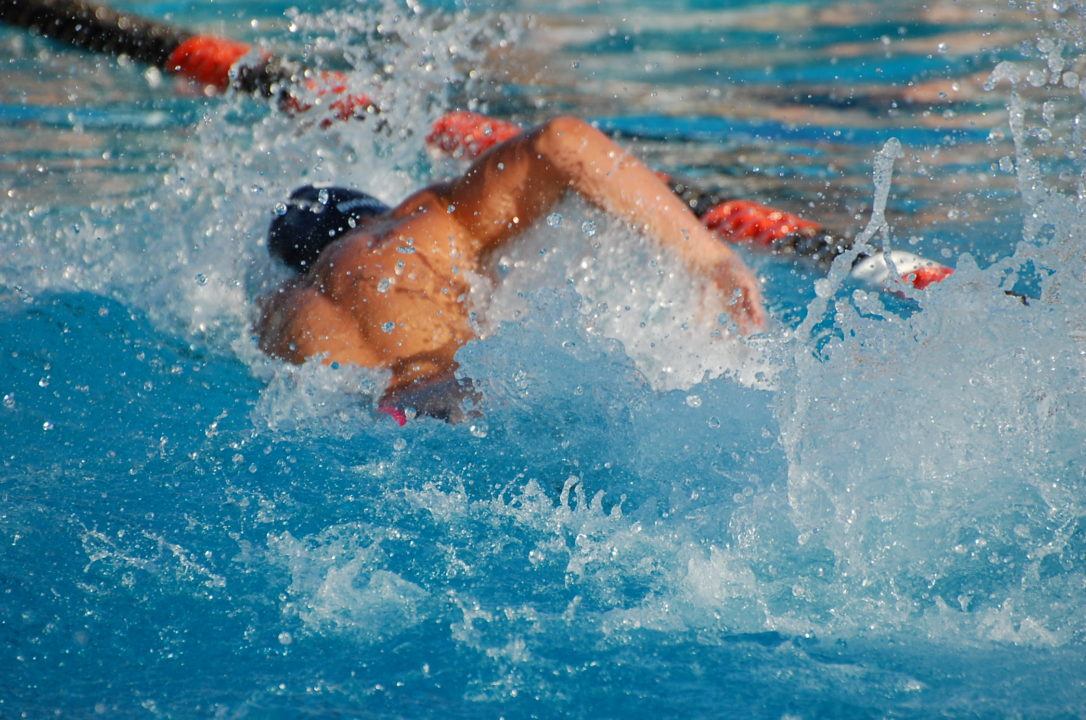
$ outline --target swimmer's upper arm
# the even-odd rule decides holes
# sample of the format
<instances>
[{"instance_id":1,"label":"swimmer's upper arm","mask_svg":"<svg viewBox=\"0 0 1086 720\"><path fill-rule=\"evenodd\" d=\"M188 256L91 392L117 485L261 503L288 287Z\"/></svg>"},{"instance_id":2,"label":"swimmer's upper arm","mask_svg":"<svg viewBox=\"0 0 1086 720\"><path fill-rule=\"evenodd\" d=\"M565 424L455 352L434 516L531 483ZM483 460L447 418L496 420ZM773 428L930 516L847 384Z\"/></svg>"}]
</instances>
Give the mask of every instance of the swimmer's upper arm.
<instances>
[{"instance_id":1,"label":"swimmer's upper arm","mask_svg":"<svg viewBox=\"0 0 1086 720\"><path fill-rule=\"evenodd\" d=\"M549 123L499 145L482 155L461 177L434 189L441 195L451 217L481 244L478 249L484 251L522 232L558 201L570 187L567 177L551 163L541 143L551 131Z\"/></svg>"},{"instance_id":2,"label":"swimmer's upper arm","mask_svg":"<svg viewBox=\"0 0 1086 720\"><path fill-rule=\"evenodd\" d=\"M584 200L648 233L694 265L731 252L713 239L688 208L659 177L629 153L587 123L574 117L556 117L531 131L499 145L482 155L463 176L445 186L444 194L454 218L488 249L519 233L546 212L570 189L578 193Z\"/></svg>"}]
</instances>

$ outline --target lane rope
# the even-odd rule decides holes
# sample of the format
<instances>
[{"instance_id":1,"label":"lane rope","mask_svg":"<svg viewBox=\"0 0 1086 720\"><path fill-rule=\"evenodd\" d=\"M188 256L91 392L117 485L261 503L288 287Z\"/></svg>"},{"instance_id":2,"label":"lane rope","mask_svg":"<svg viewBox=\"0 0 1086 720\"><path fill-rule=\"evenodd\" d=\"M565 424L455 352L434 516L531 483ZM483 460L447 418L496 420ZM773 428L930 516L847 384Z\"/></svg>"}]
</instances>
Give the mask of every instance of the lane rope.
<instances>
[{"instance_id":1,"label":"lane rope","mask_svg":"<svg viewBox=\"0 0 1086 720\"><path fill-rule=\"evenodd\" d=\"M723 241L780 256L795 257L827 269L837 257L853 249L853 240L797 215L748 200L723 197L715 191L699 187L689 181L658 173L676 194L687 203L703 223ZM453 111L435 121L427 141L435 150L467 159L475 158L496 145L519 134L523 129L514 123L466 111ZM953 269L917 255L901 251L859 253L850 269L852 277L872 286L892 290L898 280L921 290L950 276ZM899 272L897 279L890 271L891 266Z\"/></svg>"},{"instance_id":2,"label":"lane rope","mask_svg":"<svg viewBox=\"0 0 1086 720\"><path fill-rule=\"evenodd\" d=\"M88 0L0 0L0 21L88 51L114 56L124 55L221 92L231 90L278 100L279 108L288 113L304 113L313 107L298 90L329 101L330 114L320 124L364 118L379 111L375 102L367 95L350 93L346 75L335 72L316 72L264 52L254 58L251 45L218 36L197 34ZM748 200L725 197L718 192L689 181L661 174L670 187L721 240L780 256L794 257L827 269L834 259L852 248L854 240L797 215ZM514 123L463 110L445 114L433 124L426 141L433 150L470 160L523 131ZM950 276L954 269L908 252L860 253L851 267L851 277L876 287L893 290L901 282L921 290Z\"/></svg>"}]
</instances>

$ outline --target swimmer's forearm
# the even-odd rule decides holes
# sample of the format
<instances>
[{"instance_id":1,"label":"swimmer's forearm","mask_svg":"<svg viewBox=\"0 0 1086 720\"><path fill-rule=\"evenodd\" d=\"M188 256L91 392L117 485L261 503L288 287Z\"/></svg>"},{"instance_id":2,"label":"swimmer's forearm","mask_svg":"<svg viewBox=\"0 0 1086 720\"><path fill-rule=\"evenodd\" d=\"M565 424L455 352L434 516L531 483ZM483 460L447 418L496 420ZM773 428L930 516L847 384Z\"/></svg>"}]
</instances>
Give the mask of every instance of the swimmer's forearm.
<instances>
[{"instance_id":1,"label":"swimmer's forearm","mask_svg":"<svg viewBox=\"0 0 1086 720\"><path fill-rule=\"evenodd\" d=\"M731 249L717 241L689 209L653 171L594 128L579 120L559 118L543 127L534 141L544 158L570 186L589 202L633 225L675 253L692 269L699 271L708 270L722 262L739 260Z\"/></svg>"},{"instance_id":2,"label":"swimmer's forearm","mask_svg":"<svg viewBox=\"0 0 1086 720\"><path fill-rule=\"evenodd\" d=\"M447 199L451 216L479 240L484 252L505 242L533 223L571 188L592 204L642 230L679 257L693 270L702 270L735 257L729 248L718 241L655 173L590 125L576 118L558 117L531 131L499 145L479 158L462 177L437 191Z\"/></svg>"},{"instance_id":3,"label":"swimmer's forearm","mask_svg":"<svg viewBox=\"0 0 1086 720\"><path fill-rule=\"evenodd\" d=\"M764 326L765 314L757 279L731 249L719 242L690 210L653 171L593 128L580 121L563 119L549 123L538 131L535 143L550 170L590 202L640 228L662 245L673 252L693 271L710 279L724 296L725 307L744 333Z\"/></svg>"}]
</instances>

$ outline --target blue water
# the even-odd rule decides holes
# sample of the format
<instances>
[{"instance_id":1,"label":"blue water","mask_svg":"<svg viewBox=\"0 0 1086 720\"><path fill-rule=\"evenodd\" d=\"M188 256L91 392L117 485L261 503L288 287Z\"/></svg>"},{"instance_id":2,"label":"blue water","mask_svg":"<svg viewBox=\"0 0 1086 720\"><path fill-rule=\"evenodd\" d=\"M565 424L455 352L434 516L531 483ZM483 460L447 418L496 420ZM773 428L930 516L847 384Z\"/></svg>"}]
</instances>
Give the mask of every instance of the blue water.
<instances>
[{"instance_id":1,"label":"blue water","mask_svg":"<svg viewBox=\"0 0 1086 720\"><path fill-rule=\"evenodd\" d=\"M325 131L243 99L206 98L139 68L78 54L5 29L0 37L0 717L561 717L1082 717L1086 706L1086 341L1081 172L1080 15L1021 5L937 3L636 3L588 3L393 6L303 3L123 3L126 8L254 41L337 68L355 64L354 81L381 94L393 139L365 124ZM326 179L377 189L390 201L459 167L427 155L420 137L442 109L474 104L525 122L572 110L620 133L653 164L859 232L871 217L875 155L891 137L902 142L886 207L892 245L957 266L955 277L923 294L885 295L780 259L749 257L764 282L774 323L751 342L713 333L690 280L626 231L574 203L497 263L503 285L477 297L485 336L461 350L460 363L482 392L481 415L457 426L417 418L402 429L373 409L383 376L351 368L287 367L260 354L249 333L255 297L284 277L260 245L274 202L298 183ZM989 72L1005 59L1022 69L1017 83L983 89Z\"/></svg>"}]
</instances>

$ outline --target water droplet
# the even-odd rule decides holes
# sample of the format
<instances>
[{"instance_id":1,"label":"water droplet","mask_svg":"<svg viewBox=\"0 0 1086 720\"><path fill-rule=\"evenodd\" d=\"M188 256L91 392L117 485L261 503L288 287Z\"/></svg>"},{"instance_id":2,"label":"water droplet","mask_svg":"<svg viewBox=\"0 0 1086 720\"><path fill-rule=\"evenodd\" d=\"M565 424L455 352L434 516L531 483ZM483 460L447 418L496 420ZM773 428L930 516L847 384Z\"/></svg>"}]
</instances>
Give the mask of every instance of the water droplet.
<instances>
[{"instance_id":1,"label":"water droplet","mask_svg":"<svg viewBox=\"0 0 1086 720\"><path fill-rule=\"evenodd\" d=\"M597 226L595 222L590 220L587 220L582 223L581 228L582 233L587 237L594 237L597 232Z\"/></svg>"},{"instance_id":2,"label":"water droplet","mask_svg":"<svg viewBox=\"0 0 1086 720\"><path fill-rule=\"evenodd\" d=\"M941 54L945 54L948 50L948 46L946 42L940 42L937 46L937 51Z\"/></svg>"},{"instance_id":3,"label":"water droplet","mask_svg":"<svg viewBox=\"0 0 1086 720\"><path fill-rule=\"evenodd\" d=\"M1008 173L1013 172L1014 168L1014 163L1010 156L1005 156L999 159L999 166L1001 170Z\"/></svg>"},{"instance_id":4,"label":"water droplet","mask_svg":"<svg viewBox=\"0 0 1086 720\"><path fill-rule=\"evenodd\" d=\"M378 292L383 293L387 293L394 281L390 278L384 278L378 283L377 288Z\"/></svg>"},{"instance_id":5,"label":"water droplet","mask_svg":"<svg viewBox=\"0 0 1086 720\"><path fill-rule=\"evenodd\" d=\"M13 393L6 393L3 398L3 406L8 409L13 409L15 406L15 398Z\"/></svg>"},{"instance_id":6,"label":"water droplet","mask_svg":"<svg viewBox=\"0 0 1086 720\"><path fill-rule=\"evenodd\" d=\"M284 632L279 633L278 638L279 643L285 646L292 644L293 640L292 635L288 632L284 631Z\"/></svg>"},{"instance_id":7,"label":"water droplet","mask_svg":"<svg viewBox=\"0 0 1086 720\"><path fill-rule=\"evenodd\" d=\"M405 439L401 438L397 438L393 443L394 450L398 451L402 451L406 449L407 443Z\"/></svg>"},{"instance_id":8,"label":"water droplet","mask_svg":"<svg viewBox=\"0 0 1086 720\"><path fill-rule=\"evenodd\" d=\"M701 397L695 394L691 394L686 397L685 400L687 406L692 408L696 408L701 406L702 402Z\"/></svg>"},{"instance_id":9,"label":"water droplet","mask_svg":"<svg viewBox=\"0 0 1086 720\"><path fill-rule=\"evenodd\" d=\"M43 431L47 431L45 432L51 431L54 427L53 423L49 421L44 421L42 427Z\"/></svg>"},{"instance_id":10,"label":"water droplet","mask_svg":"<svg viewBox=\"0 0 1086 720\"><path fill-rule=\"evenodd\" d=\"M281 217L286 214L288 209L286 204L282 202L277 202L274 207L273 211L275 215Z\"/></svg>"},{"instance_id":11,"label":"water droplet","mask_svg":"<svg viewBox=\"0 0 1086 720\"><path fill-rule=\"evenodd\" d=\"M49 386L49 381L48 377L41 377L38 382L38 387L45 388Z\"/></svg>"},{"instance_id":12,"label":"water droplet","mask_svg":"<svg viewBox=\"0 0 1086 720\"><path fill-rule=\"evenodd\" d=\"M471 435L477 438L485 438L488 434L488 427L484 424L480 423L469 426L469 431Z\"/></svg>"},{"instance_id":13,"label":"water droplet","mask_svg":"<svg viewBox=\"0 0 1086 720\"><path fill-rule=\"evenodd\" d=\"M392 321L387 321L381 325L383 333L384 332L387 334L392 332L396 328L396 323Z\"/></svg>"},{"instance_id":14,"label":"water droplet","mask_svg":"<svg viewBox=\"0 0 1086 720\"><path fill-rule=\"evenodd\" d=\"M721 423L719 419L715 416L711 416L707 421L707 426L711 429L718 429L721 427Z\"/></svg>"},{"instance_id":15,"label":"water droplet","mask_svg":"<svg viewBox=\"0 0 1086 720\"><path fill-rule=\"evenodd\" d=\"M550 214L546 218L546 222L549 227L555 228L559 227L562 223L564 217L559 213L555 212Z\"/></svg>"},{"instance_id":16,"label":"water droplet","mask_svg":"<svg viewBox=\"0 0 1086 720\"><path fill-rule=\"evenodd\" d=\"M327 189L323 188L318 191L318 200L321 205L327 205L329 198L329 193Z\"/></svg>"},{"instance_id":17,"label":"water droplet","mask_svg":"<svg viewBox=\"0 0 1086 720\"><path fill-rule=\"evenodd\" d=\"M206 285L207 281L207 277L202 273L197 273L195 276L195 280L200 286Z\"/></svg>"}]
</instances>

